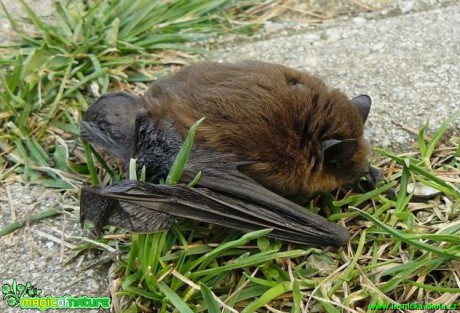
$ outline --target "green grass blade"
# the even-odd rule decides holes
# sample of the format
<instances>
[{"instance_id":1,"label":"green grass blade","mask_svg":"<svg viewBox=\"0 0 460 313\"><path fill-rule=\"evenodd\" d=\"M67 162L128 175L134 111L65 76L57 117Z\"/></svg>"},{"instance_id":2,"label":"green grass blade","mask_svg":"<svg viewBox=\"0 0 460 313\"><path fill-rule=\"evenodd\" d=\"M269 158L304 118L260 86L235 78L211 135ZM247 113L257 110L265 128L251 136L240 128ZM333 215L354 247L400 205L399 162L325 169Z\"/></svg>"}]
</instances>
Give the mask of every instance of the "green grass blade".
<instances>
[{"instance_id":1,"label":"green grass blade","mask_svg":"<svg viewBox=\"0 0 460 313\"><path fill-rule=\"evenodd\" d=\"M99 179L97 173L96 167L95 167L93 158L92 157L91 148L89 143L84 141L83 143L87 164L90 175L92 186L99 186Z\"/></svg>"},{"instance_id":2,"label":"green grass blade","mask_svg":"<svg viewBox=\"0 0 460 313\"><path fill-rule=\"evenodd\" d=\"M131 158L129 162L129 168L128 179L131 180L137 180L137 167L136 165L137 159Z\"/></svg>"},{"instance_id":3,"label":"green grass blade","mask_svg":"<svg viewBox=\"0 0 460 313\"><path fill-rule=\"evenodd\" d=\"M17 229L22 227L28 223L29 221L32 222L40 221L44 219L52 217L72 211L71 209L63 208L58 208L56 209L51 209L44 211L32 216L30 220L26 220L14 222L9 224L1 229L0 230L0 237L12 232Z\"/></svg>"},{"instance_id":4,"label":"green grass blade","mask_svg":"<svg viewBox=\"0 0 460 313\"><path fill-rule=\"evenodd\" d=\"M158 286L161 292L167 297L169 301L179 312L184 313L193 313L193 309L192 311L189 306L170 288L164 283L159 281Z\"/></svg>"},{"instance_id":5,"label":"green grass blade","mask_svg":"<svg viewBox=\"0 0 460 313\"><path fill-rule=\"evenodd\" d=\"M292 251L278 252L275 253L270 251L258 253L239 260L233 263L222 266L218 268L212 268L194 272L190 274L190 278L194 278L202 276L211 276L216 275L223 272L245 267L252 266L256 266L264 263L270 260L273 260L279 258L295 258L304 255L308 254L308 251L302 250L290 250Z\"/></svg>"},{"instance_id":6,"label":"green grass blade","mask_svg":"<svg viewBox=\"0 0 460 313\"><path fill-rule=\"evenodd\" d=\"M127 295L133 297L141 296L146 299L149 299L161 302L164 298L160 295L157 295L142 288L130 286L126 287L124 290L118 293L120 296Z\"/></svg>"},{"instance_id":7,"label":"green grass blade","mask_svg":"<svg viewBox=\"0 0 460 313\"><path fill-rule=\"evenodd\" d=\"M221 245L209 252L204 255L191 264L187 271L190 271L200 264L206 263L210 260L215 258L221 253L226 250L228 250L236 247L243 246L249 242L260 237L267 235L272 229L263 229L244 234L241 238L230 242L225 243Z\"/></svg>"},{"instance_id":8,"label":"green grass blade","mask_svg":"<svg viewBox=\"0 0 460 313\"><path fill-rule=\"evenodd\" d=\"M199 181L201 178L202 173L200 170L196 175L193 180L188 183L188 186L191 187L195 186Z\"/></svg>"},{"instance_id":9,"label":"green grass blade","mask_svg":"<svg viewBox=\"0 0 460 313\"><path fill-rule=\"evenodd\" d=\"M445 293L460 294L460 288L453 288L445 287L423 284L417 282L409 279L407 279L403 281L411 285L424 289L441 293Z\"/></svg>"},{"instance_id":10,"label":"green grass blade","mask_svg":"<svg viewBox=\"0 0 460 313\"><path fill-rule=\"evenodd\" d=\"M201 283L200 286L201 293L203 297L203 302L205 307L209 313L216 313L220 312L220 306L218 302L216 300L214 295L211 291L206 285Z\"/></svg>"},{"instance_id":11,"label":"green grass blade","mask_svg":"<svg viewBox=\"0 0 460 313\"><path fill-rule=\"evenodd\" d=\"M186 163L191 151L196 130L201 124L205 118L203 117L194 124L190 129L187 136L178 153L173 164L169 173L166 179L166 184L170 185L178 183L184 169Z\"/></svg>"},{"instance_id":12,"label":"green grass blade","mask_svg":"<svg viewBox=\"0 0 460 313\"><path fill-rule=\"evenodd\" d=\"M447 193L457 198L460 198L460 190L454 186L448 183L444 180L431 173L430 171L418 165L410 159L397 156L382 149L375 149L375 151L392 159L401 165L406 166L414 173L421 175L432 182L437 184L442 187L444 187Z\"/></svg>"},{"instance_id":13,"label":"green grass blade","mask_svg":"<svg viewBox=\"0 0 460 313\"><path fill-rule=\"evenodd\" d=\"M92 145L89 145L90 149L92 155L96 157L96 159L103 168L106 173L113 178L114 176L115 178L115 174L104 159L102 157L93 147ZM96 171L96 170L90 166L94 166L94 162L92 161L91 165L88 166L88 170L92 168L95 173Z\"/></svg>"},{"instance_id":14,"label":"green grass blade","mask_svg":"<svg viewBox=\"0 0 460 313\"><path fill-rule=\"evenodd\" d=\"M250 313L254 312L261 307L267 304L272 300L279 296L291 291L293 289L292 288L289 282L283 282L273 287L268 290L260 297L254 301L252 302L241 311L243 313Z\"/></svg>"},{"instance_id":15,"label":"green grass blade","mask_svg":"<svg viewBox=\"0 0 460 313\"><path fill-rule=\"evenodd\" d=\"M32 21L35 26L40 30L45 33L49 32L49 28L47 24L43 22L42 23L42 19L36 15L33 9L23 0L19 0L19 2L27 15Z\"/></svg>"},{"instance_id":16,"label":"green grass blade","mask_svg":"<svg viewBox=\"0 0 460 313\"><path fill-rule=\"evenodd\" d=\"M339 278L328 293L329 297L333 295L340 287L343 283L345 281L351 281L353 277L356 273L356 265L358 262L363 252L365 243L366 243L366 231L363 231L360 238L359 244L349 265L345 271Z\"/></svg>"},{"instance_id":17,"label":"green grass blade","mask_svg":"<svg viewBox=\"0 0 460 313\"><path fill-rule=\"evenodd\" d=\"M399 240L408 244L419 248L423 250L439 254L440 255L451 257L451 258L460 260L460 252L454 253L449 253L444 249L434 246L415 240L409 238L404 234L386 225L371 215L357 208L353 207L351 208L357 211L364 217L378 226L393 237Z\"/></svg>"},{"instance_id":18,"label":"green grass blade","mask_svg":"<svg viewBox=\"0 0 460 313\"><path fill-rule=\"evenodd\" d=\"M379 195L383 194L394 187L396 183L394 181L393 183L387 184L363 194L359 194L352 196L344 198L341 200L337 201L333 201L333 205L339 207L346 205L353 206L358 206L372 198L374 198L378 196Z\"/></svg>"},{"instance_id":19,"label":"green grass blade","mask_svg":"<svg viewBox=\"0 0 460 313\"><path fill-rule=\"evenodd\" d=\"M432 139L429 143L426 149L426 154L424 155L422 154L424 157L425 164L429 165L430 159L432 156L435 149L446 130L459 115L460 111L458 111L455 113L441 124L441 125L434 135Z\"/></svg>"},{"instance_id":20,"label":"green grass blade","mask_svg":"<svg viewBox=\"0 0 460 313\"><path fill-rule=\"evenodd\" d=\"M429 163L429 156L427 154L427 146L425 140L425 133L429 128L429 121L426 121L425 125L419 130L418 137L419 150L422 157L423 158L428 161L428 163L425 162L425 163L428 167Z\"/></svg>"},{"instance_id":21,"label":"green grass blade","mask_svg":"<svg viewBox=\"0 0 460 313\"><path fill-rule=\"evenodd\" d=\"M298 281L296 280L295 279L292 283L293 305L291 311L291 313L300 313L301 311L302 296L300 286Z\"/></svg>"}]
</instances>

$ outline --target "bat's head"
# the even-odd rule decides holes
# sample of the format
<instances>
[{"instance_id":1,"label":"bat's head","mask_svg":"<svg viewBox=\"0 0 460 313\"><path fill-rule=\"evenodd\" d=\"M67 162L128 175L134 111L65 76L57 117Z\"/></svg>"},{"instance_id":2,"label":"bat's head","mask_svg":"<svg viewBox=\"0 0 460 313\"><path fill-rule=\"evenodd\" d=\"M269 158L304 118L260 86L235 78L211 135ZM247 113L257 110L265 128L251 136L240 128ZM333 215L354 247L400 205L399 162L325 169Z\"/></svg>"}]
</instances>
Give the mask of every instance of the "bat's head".
<instances>
[{"instance_id":1,"label":"bat's head","mask_svg":"<svg viewBox=\"0 0 460 313\"><path fill-rule=\"evenodd\" d=\"M363 136L363 126L369 114L371 106L371 100L369 96L365 95L360 95L348 101L343 101L343 108L339 108L329 115L329 120L323 121L327 130L325 134L320 135L320 139L316 146L313 150L319 160L317 167L317 172L312 171L312 177L316 177L318 181L318 191L330 191L344 184L353 182L364 176L368 176L372 179L377 179L376 173L370 166L368 159L369 148L367 140Z\"/></svg>"},{"instance_id":2,"label":"bat's head","mask_svg":"<svg viewBox=\"0 0 460 313\"><path fill-rule=\"evenodd\" d=\"M281 152L277 149L278 153L278 159L262 160L246 167L246 172L268 188L278 193L287 195L302 194L310 195L315 193L331 191L345 184L354 182L363 176L368 176L373 184L379 179L375 170L371 168L368 160L369 148L368 142L363 135L363 128L371 107L371 98L366 95L361 95L350 100L346 99L341 93L332 92L333 97L326 100L317 99L313 109L305 111L306 116L293 117L293 128L289 130L284 130L286 138L283 143L277 142L276 137L272 137L273 148L284 144L285 151Z\"/></svg>"}]
</instances>

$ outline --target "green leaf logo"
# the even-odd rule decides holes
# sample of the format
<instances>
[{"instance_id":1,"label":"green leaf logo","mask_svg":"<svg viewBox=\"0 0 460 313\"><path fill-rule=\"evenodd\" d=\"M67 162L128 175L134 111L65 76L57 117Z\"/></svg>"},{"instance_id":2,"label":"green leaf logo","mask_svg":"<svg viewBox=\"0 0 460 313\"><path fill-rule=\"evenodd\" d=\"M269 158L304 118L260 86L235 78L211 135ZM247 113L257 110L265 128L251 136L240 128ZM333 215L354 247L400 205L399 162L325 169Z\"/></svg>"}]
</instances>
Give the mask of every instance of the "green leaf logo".
<instances>
[{"instance_id":1,"label":"green leaf logo","mask_svg":"<svg viewBox=\"0 0 460 313\"><path fill-rule=\"evenodd\" d=\"M2 284L2 289L3 299L7 301L7 304L11 307L18 307L22 298L25 296L32 297L37 297L43 290L35 288L29 281L25 285L21 284L17 284L16 279L13 279L12 285L6 284Z\"/></svg>"}]
</instances>

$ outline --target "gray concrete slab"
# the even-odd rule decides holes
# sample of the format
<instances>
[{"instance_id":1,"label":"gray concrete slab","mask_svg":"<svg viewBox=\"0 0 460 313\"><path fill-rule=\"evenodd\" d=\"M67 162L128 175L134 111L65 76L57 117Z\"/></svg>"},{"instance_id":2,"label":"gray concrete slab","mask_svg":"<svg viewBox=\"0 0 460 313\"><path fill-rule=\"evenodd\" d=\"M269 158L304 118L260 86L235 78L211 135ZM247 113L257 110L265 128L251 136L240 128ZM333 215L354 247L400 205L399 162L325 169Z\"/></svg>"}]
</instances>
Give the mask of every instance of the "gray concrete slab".
<instances>
[{"instance_id":1,"label":"gray concrete slab","mask_svg":"<svg viewBox=\"0 0 460 313\"><path fill-rule=\"evenodd\" d=\"M74 296L81 296L85 295L94 297L107 296L109 292L108 268L110 264L88 268L100 260L101 253L91 253L76 257L73 262L68 262L75 253L71 250L79 245L86 243L85 238L91 238L89 230L82 230L79 223L77 214L67 213L27 225L7 235L0 237L0 286L6 283L11 284L13 279L16 279L18 284L25 284L29 282L37 288L42 289L42 295L63 296L67 294ZM58 208L74 208L78 213L78 202L54 190L36 186L23 185L18 183L10 185L6 182L0 185L0 228L11 223L15 215L14 221L22 221L47 210ZM10 308L0 294L0 312L18 312L18 308ZM82 312L97 313L97 310L82 310Z\"/></svg>"}]
</instances>

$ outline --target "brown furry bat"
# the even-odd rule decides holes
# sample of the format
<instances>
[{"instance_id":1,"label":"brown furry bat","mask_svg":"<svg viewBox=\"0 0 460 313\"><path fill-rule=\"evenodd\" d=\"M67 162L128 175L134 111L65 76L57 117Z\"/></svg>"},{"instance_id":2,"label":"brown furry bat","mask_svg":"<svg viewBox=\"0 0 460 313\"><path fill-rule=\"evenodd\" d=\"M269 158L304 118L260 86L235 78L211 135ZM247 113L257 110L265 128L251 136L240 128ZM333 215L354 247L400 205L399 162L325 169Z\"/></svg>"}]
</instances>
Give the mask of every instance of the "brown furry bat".
<instances>
[{"instance_id":1,"label":"brown furry bat","mask_svg":"<svg viewBox=\"0 0 460 313\"><path fill-rule=\"evenodd\" d=\"M373 184L380 178L379 172L371 167L367 160L369 146L363 136L363 127L370 110L372 100L365 94L349 100L341 91L328 89L323 82L309 74L279 65L253 61L234 64L203 63L187 67L178 73L154 82L144 96L140 97L123 92L104 95L91 106L81 124L81 138L103 147L126 162L131 158L137 158L139 167L146 166L148 182L125 181L105 188L82 188L81 219L91 219L99 229L106 224L120 225L134 231L156 231L168 228L174 217L185 217L248 231L264 228L272 228L271 236L289 241L309 244L342 246L348 241L348 232L343 228L287 200L279 195L309 195L332 190L366 175ZM165 177L191 125L204 116L206 120L198 129L194 148L183 176L184 183L190 181L199 170L204 173L196 188L190 188L183 184L169 186L156 184L159 177Z\"/></svg>"}]
</instances>

